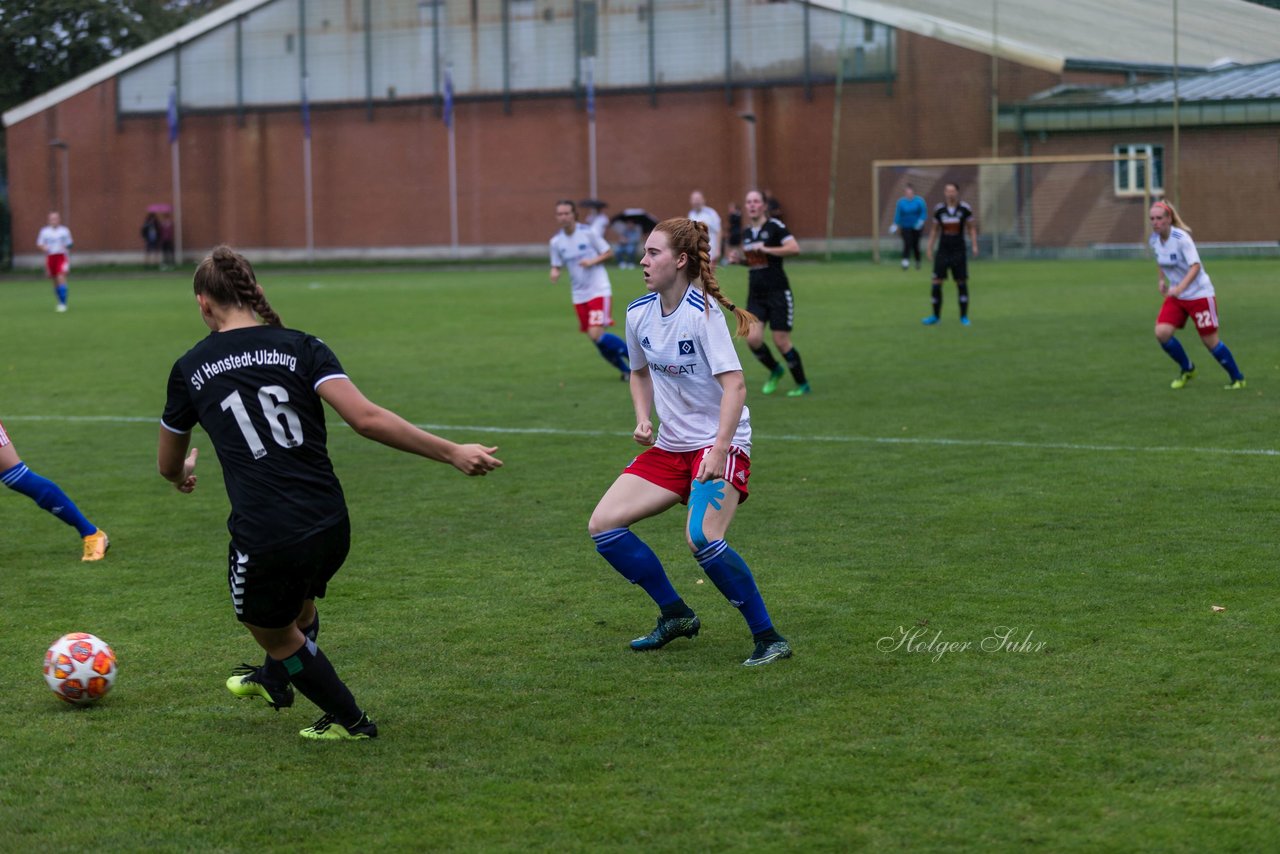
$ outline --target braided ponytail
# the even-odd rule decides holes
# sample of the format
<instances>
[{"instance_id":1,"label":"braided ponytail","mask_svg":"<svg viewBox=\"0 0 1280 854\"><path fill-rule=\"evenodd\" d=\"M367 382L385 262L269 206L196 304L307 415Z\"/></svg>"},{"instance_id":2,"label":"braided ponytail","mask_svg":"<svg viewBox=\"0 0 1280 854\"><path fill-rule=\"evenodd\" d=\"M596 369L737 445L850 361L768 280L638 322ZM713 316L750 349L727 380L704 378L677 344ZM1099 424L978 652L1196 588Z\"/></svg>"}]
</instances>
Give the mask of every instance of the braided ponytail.
<instances>
[{"instance_id":1,"label":"braided ponytail","mask_svg":"<svg viewBox=\"0 0 1280 854\"><path fill-rule=\"evenodd\" d=\"M710 257L710 246L709 233L706 224L685 218L673 218L661 222L655 229L668 235L672 250L677 254L684 253L688 258L687 275L690 282L698 281L703 292L734 315L736 322L735 338L745 336L758 320L753 314L735 305L721 293Z\"/></svg>"},{"instance_id":2,"label":"braided ponytail","mask_svg":"<svg viewBox=\"0 0 1280 854\"><path fill-rule=\"evenodd\" d=\"M193 290L198 294L202 293L220 305L251 308L267 325L279 327L283 325L281 319L268 302L249 261L226 245L219 245L200 263L193 280Z\"/></svg>"}]
</instances>

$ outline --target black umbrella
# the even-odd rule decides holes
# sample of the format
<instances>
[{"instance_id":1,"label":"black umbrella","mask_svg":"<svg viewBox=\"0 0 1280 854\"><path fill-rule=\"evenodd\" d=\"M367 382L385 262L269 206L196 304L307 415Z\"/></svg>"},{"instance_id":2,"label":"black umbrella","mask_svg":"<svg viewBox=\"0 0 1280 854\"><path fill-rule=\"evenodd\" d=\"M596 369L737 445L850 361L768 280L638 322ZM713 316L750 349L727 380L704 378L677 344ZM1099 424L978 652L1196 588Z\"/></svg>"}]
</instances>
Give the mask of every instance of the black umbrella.
<instances>
[{"instance_id":1,"label":"black umbrella","mask_svg":"<svg viewBox=\"0 0 1280 854\"><path fill-rule=\"evenodd\" d=\"M643 209L637 208L628 208L611 218L611 222L625 221L637 224L647 233L653 230L659 222L653 216Z\"/></svg>"}]
</instances>

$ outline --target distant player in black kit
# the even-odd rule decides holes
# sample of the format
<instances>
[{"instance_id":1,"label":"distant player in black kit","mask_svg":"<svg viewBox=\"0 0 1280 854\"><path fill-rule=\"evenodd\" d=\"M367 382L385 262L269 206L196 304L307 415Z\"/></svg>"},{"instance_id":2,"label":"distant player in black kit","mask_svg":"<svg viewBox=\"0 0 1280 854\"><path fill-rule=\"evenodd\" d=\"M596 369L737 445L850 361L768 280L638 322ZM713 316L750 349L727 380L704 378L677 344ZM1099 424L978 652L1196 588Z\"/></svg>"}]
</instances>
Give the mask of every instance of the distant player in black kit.
<instances>
[{"instance_id":1,"label":"distant player in black kit","mask_svg":"<svg viewBox=\"0 0 1280 854\"><path fill-rule=\"evenodd\" d=\"M482 475L502 465L491 446L457 444L416 428L399 416L368 401L347 376L335 355L321 340L302 332L285 328L269 304L247 259L220 245L197 268L193 287L202 318L212 332L173 364L159 438L159 473L186 494L195 489L197 449L188 450L192 429L199 423L210 437L220 460L231 508L228 582L235 614L267 653L263 666L242 665L226 685L238 697L261 697L277 709L292 705L295 688L325 712L317 722L299 733L306 738L327 740L376 738L377 726L359 706L316 642L320 622L313 600L324 597L327 584L343 564L351 541L346 503L326 450L325 401L359 434L399 450L448 463L468 475Z\"/></svg>"},{"instance_id":2,"label":"distant player in black kit","mask_svg":"<svg viewBox=\"0 0 1280 854\"><path fill-rule=\"evenodd\" d=\"M778 363L763 340L765 323L771 328L774 343L786 361L797 387L787 392L790 397L803 396L811 392L798 351L792 346L791 339L794 317L794 300L783 265L783 258L800 254L800 248L797 240L780 220L767 216L765 196L760 192L752 189L745 197L746 220L743 227L741 251L732 252L731 261L749 266L747 310L758 318L761 323L753 324L747 336L747 344L757 359L771 372L761 391L767 396L775 391L784 373L784 368Z\"/></svg>"},{"instance_id":3,"label":"distant player in black kit","mask_svg":"<svg viewBox=\"0 0 1280 854\"><path fill-rule=\"evenodd\" d=\"M974 259L978 256L978 243L976 223L973 212L968 203L959 200L958 184L946 183L944 190L945 201L934 208L928 245L928 256L933 262L933 275L931 289L932 315L921 320L926 326L939 324L942 301L942 286L949 270L956 283L961 324L967 326L970 322L968 315L969 300L967 263L965 237L967 232Z\"/></svg>"}]
</instances>

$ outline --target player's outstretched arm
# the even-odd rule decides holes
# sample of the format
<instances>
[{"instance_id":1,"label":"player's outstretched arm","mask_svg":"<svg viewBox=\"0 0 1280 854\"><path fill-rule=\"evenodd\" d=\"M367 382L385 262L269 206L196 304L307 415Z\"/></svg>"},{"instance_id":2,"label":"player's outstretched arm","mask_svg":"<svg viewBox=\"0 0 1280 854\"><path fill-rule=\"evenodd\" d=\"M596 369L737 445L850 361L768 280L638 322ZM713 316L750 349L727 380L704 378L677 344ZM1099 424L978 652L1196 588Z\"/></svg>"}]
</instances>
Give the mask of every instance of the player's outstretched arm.
<instances>
[{"instance_id":1,"label":"player's outstretched arm","mask_svg":"<svg viewBox=\"0 0 1280 854\"><path fill-rule=\"evenodd\" d=\"M369 401L349 379L338 378L327 380L316 391L358 434L396 449L452 465L468 476L483 475L504 464L493 455L498 448L474 444L458 444L416 427L397 414Z\"/></svg>"}]
</instances>

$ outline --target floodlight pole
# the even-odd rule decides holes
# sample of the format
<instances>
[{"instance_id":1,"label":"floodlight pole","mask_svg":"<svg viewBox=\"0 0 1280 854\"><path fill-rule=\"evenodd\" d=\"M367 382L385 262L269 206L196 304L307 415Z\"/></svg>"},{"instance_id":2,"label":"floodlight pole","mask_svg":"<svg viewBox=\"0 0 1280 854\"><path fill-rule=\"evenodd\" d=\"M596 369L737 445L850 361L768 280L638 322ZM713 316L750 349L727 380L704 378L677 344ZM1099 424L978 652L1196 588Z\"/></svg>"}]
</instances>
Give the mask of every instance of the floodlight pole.
<instances>
[{"instance_id":1,"label":"floodlight pole","mask_svg":"<svg viewBox=\"0 0 1280 854\"><path fill-rule=\"evenodd\" d=\"M831 150L829 169L829 179L826 232L826 247L825 260L830 261L832 257L832 245L834 229L836 187L837 181L838 147L840 127L846 44L846 24L848 19L847 0L843 0L839 44L837 56L837 73L834 97Z\"/></svg>"},{"instance_id":2,"label":"floodlight pole","mask_svg":"<svg viewBox=\"0 0 1280 854\"><path fill-rule=\"evenodd\" d=\"M999 158L998 137L999 130L998 121L999 96L998 91L998 0L993 0L991 74L991 157ZM990 228L992 239L992 259L999 260L999 203L1000 197L999 172L997 171L991 207L992 217Z\"/></svg>"},{"instance_id":3,"label":"floodlight pole","mask_svg":"<svg viewBox=\"0 0 1280 854\"><path fill-rule=\"evenodd\" d=\"M595 108L594 57L583 57L583 62L587 91L588 149L589 197L596 200L599 196L598 185L597 135Z\"/></svg>"},{"instance_id":4,"label":"floodlight pole","mask_svg":"<svg viewBox=\"0 0 1280 854\"><path fill-rule=\"evenodd\" d=\"M70 206L69 148L69 144L58 138L49 141L49 146L61 151L62 205L61 218L64 224L69 227L71 219Z\"/></svg>"},{"instance_id":5,"label":"floodlight pole","mask_svg":"<svg viewBox=\"0 0 1280 854\"><path fill-rule=\"evenodd\" d=\"M748 89L748 110L738 115L747 125L747 140L748 154L747 173L749 181L749 189L759 189L757 155L757 139L756 135L757 119L756 114L750 109L751 95L752 90Z\"/></svg>"},{"instance_id":6,"label":"floodlight pole","mask_svg":"<svg viewBox=\"0 0 1280 854\"><path fill-rule=\"evenodd\" d=\"M1179 147L1180 143L1179 88L1178 0L1173 0L1172 9L1173 43L1173 73L1172 136L1172 165L1170 185L1172 192L1168 194L1175 206L1180 205L1179 192ZM1151 184L1152 177L1150 165L1148 165L1146 184Z\"/></svg>"}]
</instances>

